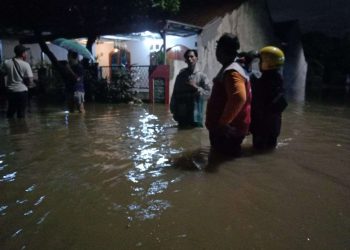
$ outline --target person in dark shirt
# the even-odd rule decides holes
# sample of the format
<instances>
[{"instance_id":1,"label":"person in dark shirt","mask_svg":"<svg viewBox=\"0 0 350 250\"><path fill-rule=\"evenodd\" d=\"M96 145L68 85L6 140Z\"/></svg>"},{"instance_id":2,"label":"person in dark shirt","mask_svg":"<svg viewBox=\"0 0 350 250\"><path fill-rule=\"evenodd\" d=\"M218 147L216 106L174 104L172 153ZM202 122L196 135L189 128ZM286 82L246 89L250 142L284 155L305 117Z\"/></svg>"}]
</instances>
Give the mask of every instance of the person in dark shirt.
<instances>
[{"instance_id":1,"label":"person in dark shirt","mask_svg":"<svg viewBox=\"0 0 350 250\"><path fill-rule=\"evenodd\" d=\"M75 108L81 113L85 113L84 104L84 98L85 94L84 85L84 70L78 59L78 55L77 53L72 51L68 51L68 64L67 66L71 76L69 78L66 88L68 105L69 109L70 112L74 112Z\"/></svg>"},{"instance_id":2,"label":"person in dark shirt","mask_svg":"<svg viewBox=\"0 0 350 250\"><path fill-rule=\"evenodd\" d=\"M277 139L280 134L281 127L282 113L287 105L284 95L283 80L281 72L281 67L283 66L285 58L283 52L278 47L268 46L261 49L259 53L260 57L260 70L262 74L260 78L251 77L252 89L252 97L251 120L250 130L253 137L253 148L260 150L265 150L274 149L277 144Z\"/></svg>"}]
</instances>

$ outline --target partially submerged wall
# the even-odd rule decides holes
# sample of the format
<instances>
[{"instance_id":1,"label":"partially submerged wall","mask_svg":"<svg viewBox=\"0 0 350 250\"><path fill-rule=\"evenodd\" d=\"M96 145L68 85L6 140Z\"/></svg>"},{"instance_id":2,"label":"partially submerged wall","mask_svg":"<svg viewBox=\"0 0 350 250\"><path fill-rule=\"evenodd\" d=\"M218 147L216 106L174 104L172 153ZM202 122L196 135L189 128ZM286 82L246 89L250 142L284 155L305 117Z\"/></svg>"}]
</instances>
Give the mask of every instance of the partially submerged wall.
<instances>
[{"instance_id":1,"label":"partially submerged wall","mask_svg":"<svg viewBox=\"0 0 350 250\"><path fill-rule=\"evenodd\" d=\"M288 22L283 24L278 24L280 30L278 33L283 42L286 59L285 66L283 69L283 72L285 84L285 88L288 95L289 100L297 102L303 102L305 99L305 92L306 78L308 65L305 59L298 22Z\"/></svg>"},{"instance_id":2,"label":"partially submerged wall","mask_svg":"<svg viewBox=\"0 0 350 250\"><path fill-rule=\"evenodd\" d=\"M268 11L268 7L264 1L256 0L248 0L242 4L236 9L222 17L218 17L206 25L198 39L198 48L200 68L207 74L210 79L213 79L222 66L217 62L215 54L216 42L223 33L228 32L237 35L241 44L241 51L257 50L268 45L273 45L281 47L281 41L276 37L270 16ZM284 73L286 73L285 78L285 82L287 89L287 95L290 100L299 101L303 101L304 99L306 72L307 67L303 53L302 47L300 41L295 41L291 41L295 45L286 47L286 57L293 56L293 58L287 58Z\"/></svg>"}]
</instances>

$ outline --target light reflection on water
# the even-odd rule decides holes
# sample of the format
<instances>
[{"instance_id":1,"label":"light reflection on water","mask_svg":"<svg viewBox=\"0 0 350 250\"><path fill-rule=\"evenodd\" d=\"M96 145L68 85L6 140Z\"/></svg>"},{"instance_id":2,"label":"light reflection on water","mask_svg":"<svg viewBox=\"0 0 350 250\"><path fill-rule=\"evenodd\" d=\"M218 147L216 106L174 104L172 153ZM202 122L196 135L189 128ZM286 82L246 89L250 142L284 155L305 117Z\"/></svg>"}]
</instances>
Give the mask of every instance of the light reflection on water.
<instances>
[{"instance_id":1,"label":"light reflection on water","mask_svg":"<svg viewBox=\"0 0 350 250\"><path fill-rule=\"evenodd\" d=\"M164 128L159 124L159 120L157 116L147 113L141 115L139 120L140 124L136 127L129 127L129 132L127 133L127 137L132 139L133 143L130 148L133 153L132 158L135 167L127 172L125 176L131 182L133 192L130 194L136 198L139 197L140 201L135 200L132 204L128 206L128 214L134 214L134 216L128 216L132 220L135 218L143 220L148 219L153 219L157 216L160 216L163 211L171 206L170 202L166 200L163 200L152 198L156 195L164 192L168 187L169 181L165 179L158 179L165 175L161 170L165 167L169 167L170 165L167 157L171 157L167 144L168 144L167 139L161 140L161 136L164 132ZM149 181L153 179L155 180L146 185L143 183L139 183L145 180Z\"/></svg>"},{"instance_id":2,"label":"light reflection on water","mask_svg":"<svg viewBox=\"0 0 350 250\"><path fill-rule=\"evenodd\" d=\"M350 116L348 108L337 107L313 106L308 104L303 107L291 106L284 117L283 130L275 153L262 155L253 153L250 147L252 138L245 139L243 157L234 160L218 159L215 173L204 172L210 153L208 135L206 129L177 130L164 105L154 106L100 105L87 107L88 112L84 115L58 112L54 109L41 113L31 113L25 121L9 122L5 119L0 120L0 245L8 249L132 249L136 247L174 249L225 249L242 247L251 248L283 249L286 245L296 248L347 248L350 216L349 158L345 157L350 149Z\"/></svg>"}]
</instances>

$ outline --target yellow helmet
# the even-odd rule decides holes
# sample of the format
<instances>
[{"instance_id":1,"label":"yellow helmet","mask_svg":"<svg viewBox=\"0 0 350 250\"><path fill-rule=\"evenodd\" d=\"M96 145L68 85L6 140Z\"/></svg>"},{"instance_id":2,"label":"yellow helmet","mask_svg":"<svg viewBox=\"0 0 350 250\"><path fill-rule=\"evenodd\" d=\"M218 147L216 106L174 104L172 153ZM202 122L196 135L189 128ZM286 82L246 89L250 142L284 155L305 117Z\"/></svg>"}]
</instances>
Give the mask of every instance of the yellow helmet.
<instances>
[{"instance_id":1,"label":"yellow helmet","mask_svg":"<svg viewBox=\"0 0 350 250\"><path fill-rule=\"evenodd\" d=\"M265 47L260 50L261 70L268 70L277 69L281 67L284 64L285 58L283 51L276 47L272 46L269 46Z\"/></svg>"}]
</instances>

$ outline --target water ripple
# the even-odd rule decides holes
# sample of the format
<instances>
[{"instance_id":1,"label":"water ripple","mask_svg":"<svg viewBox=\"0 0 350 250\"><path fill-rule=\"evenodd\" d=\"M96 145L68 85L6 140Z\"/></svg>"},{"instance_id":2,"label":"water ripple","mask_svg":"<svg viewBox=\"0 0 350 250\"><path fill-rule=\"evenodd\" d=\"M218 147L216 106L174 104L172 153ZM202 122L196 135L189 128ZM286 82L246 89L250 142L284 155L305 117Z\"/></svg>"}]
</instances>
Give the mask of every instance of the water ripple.
<instances>
[{"instance_id":1,"label":"water ripple","mask_svg":"<svg viewBox=\"0 0 350 250\"><path fill-rule=\"evenodd\" d=\"M152 200L148 202L148 206L145 208L141 209L136 213L136 217L142 220L153 219L157 217L162 212L170 207L171 207L171 205L169 201L161 200Z\"/></svg>"},{"instance_id":2,"label":"water ripple","mask_svg":"<svg viewBox=\"0 0 350 250\"><path fill-rule=\"evenodd\" d=\"M0 208L0 213L1 215L5 215L7 213L3 212L9 207L6 205L1 205Z\"/></svg>"},{"instance_id":3,"label":"water ripple","mask_svg":"<svg viewBox=\"0 0 350 250\"><path fill-rule=\"evenodd\" d=\"M11 182L15 181L17 172L16 171L14 172L3 176L1 180L0 178L0 182Z\"/></svg>"},{"instance_id":4,"label":"water ripple","mask_svg":"<svg viewBox=\"0 0 350 250\"><path fill-rule=\"evenodd\" d=\"M22 200L16 200L16 204L23 204L29 201L26 199Z\"/></svg>"},{"instance_id":5,"label":"water ripple","mask_svg":"<svg viewBox=\"0 0 350 250\"><path fill-rule=\"evenodd\" d=\"M25 211L24 216L26 216L30 215L34 213L33 210L30 210L26 212Z\"/></svg>"},{"instance_id":6,"label":"water ripple","mask_svg":"<svg viewBox=\"0 0 350 250\"><path fill-rule=\"evenodd\" d=\"M24 229L19 229L14 233L12 235L13 238L18 236L23 230Z\"/></svg>"},{"instance_id":7,"label":"water ripple","mask_svg":"<svg viewBox=\"0 0 350 250\"><path fill-rule=\"evenodd\" d=\"M34 204L36 206L40 204L41 202L42 204L42 202L45 198L45 196L41 196Z\"/></svg>"},{"instance_id":8,"label":"water ripple","mask_svg":"<svg viewBox=\"0 0 350 250\"><path fill-rule=\"evenodd\" d=\"M34 185L33 185L25 190L26 192L30 192L34 191L34 190L36 187L35 183Z\"/></svg>"},{"instance_id":9,"label":"water ripple","mask_svg":"<svg viewBox=\"0 0 350 250\"><path fill-rule=\"evenodd\" d=\"M47 217L50 213L51 212L48 212L46 213L39 219L37 223L38 225L43 223Z\"/></svg>"},{"instance_id":10,"label":"water ripple","mask_svg":"<svg viewBox=\"0 0 350 250\"><path fill-rule=\"evenodd\" d=\"M8 165L7 164L3 164L4 165L0 165L0 171L4 170ZM2 164L2 160L1 162L0 160L0 164Z\"/></svg>"},{"instance_id":11,"label":"water ripple","mask_svg":"<svg viewBox=\"0 0 350 250\"><path fill-rule=\"evenodd\" d=\"M133 182L134 183L138 183L140 180L145 179L145 175L140 173L139 172L134 170L130 170L126 175L127 179Z\"/></svg>"},{"instance_id":12,"label":"water ripple","mask_svg":"<svg viewBox=\"0 0 350 250\"><path fill-rule=\"evenodd\" d=\"M159 181L161 180L153 182L147 192L148 197L150 195L154 195L160 193L161 193L167 188L169 183L166 181Z\"/></svg>"}]
</instances>

